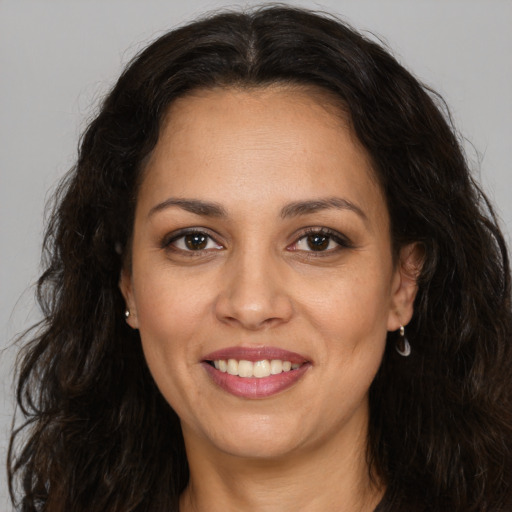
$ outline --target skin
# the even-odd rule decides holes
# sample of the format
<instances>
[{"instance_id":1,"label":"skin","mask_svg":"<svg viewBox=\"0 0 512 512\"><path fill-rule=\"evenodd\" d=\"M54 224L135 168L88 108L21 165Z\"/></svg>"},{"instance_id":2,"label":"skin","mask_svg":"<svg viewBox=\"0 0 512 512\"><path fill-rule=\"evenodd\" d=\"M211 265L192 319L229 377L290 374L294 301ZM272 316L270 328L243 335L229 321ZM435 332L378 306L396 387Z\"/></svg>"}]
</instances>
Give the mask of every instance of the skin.
<instances>
[{"instance_id":1,"label":"skin","mask_svg":"<svg viewBox=\"0 0 512 512\"><path fill-rule=\"evenodd\" d=\"M365 458L368 417L368 389L380 365L388 333L410 321L416 289L415 276L406 270L417 255L414 247L403 248L397 262L392 257L388 211L368 158L344 118L324 94L306 89L276 86L259 89L218 89L196 92L178 100L170 107L156 146L147 165L137 201L130 268L123 270L120 286L131 314L127 321L140 332L145 357L160 391L180 417L190 466L190 483L182 497L180 511L301 510L372 511L382 497L384 485L370 483ZM268 398L248 399L232 395L215 384L202 364L205 354L231 346L257 347L273 346L302 354L312 365L293 386ZM283 216L289 204L336 197L351 207L332 207ZM223 216L188 211L178 204L164 203L170 199L207 201L223 208ZM192 228L207 234L207 246L201 250L188 250L180 230ZM328 229L333 233L323 251L312 251L305 229Z\"/></svg>"}]
</instances>

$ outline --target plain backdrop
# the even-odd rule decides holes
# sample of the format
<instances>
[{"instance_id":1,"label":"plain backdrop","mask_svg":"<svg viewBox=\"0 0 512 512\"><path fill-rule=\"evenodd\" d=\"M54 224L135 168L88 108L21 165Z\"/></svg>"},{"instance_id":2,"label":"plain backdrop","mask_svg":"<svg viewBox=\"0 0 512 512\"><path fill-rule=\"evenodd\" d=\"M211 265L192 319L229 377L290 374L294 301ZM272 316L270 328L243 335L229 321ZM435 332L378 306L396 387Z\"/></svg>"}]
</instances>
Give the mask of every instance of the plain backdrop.
<instances>
[{"instance_id":1,"label":"plain backdrop","mask_svg":"<svg viewBox=\"0 0 512 512\"><path fill-rule=\"evenodd\" d=\"M8 501L4 464L9 429L14 406L12 378L16 349L10 346L15 335L38 319L38 312L33 300L33 284L38 277L45 202L58 180L74 162L79 135L93 116L99 102L130 58L145 45L163 32L203 13L223 7L252 6L259 2L231 3L201 0L137 0L36 0L0 0L0 330L0 417L0 510L13 510ZM424 82L440 92L449 104L456 125L467 142L465 146L475 175L495 202L505 231L512 233L511 173L512 105L512 0L324 0L320 3L309 1L284 2L330 11L340 15L360 30L371 32L384 40L399 60Z\"/></svg>"}]
</instances>

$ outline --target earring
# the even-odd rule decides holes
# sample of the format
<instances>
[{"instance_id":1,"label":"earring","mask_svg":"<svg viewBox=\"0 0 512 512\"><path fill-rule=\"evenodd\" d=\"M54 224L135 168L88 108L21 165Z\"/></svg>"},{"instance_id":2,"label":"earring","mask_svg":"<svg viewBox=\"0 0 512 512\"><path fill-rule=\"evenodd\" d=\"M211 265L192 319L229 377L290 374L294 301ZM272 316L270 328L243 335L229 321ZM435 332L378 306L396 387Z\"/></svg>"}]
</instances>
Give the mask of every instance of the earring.
<instances>
[{"instance_id":1,"label":"earring","mask_svg":"<svg viewBox=\"0 0 512 512\"><path fill-rule=\"evenodd\" d=\"M405 330L404 326L401 325L399 331L399 339L398 339L395 347L397 351L400 355L404 357L408 357L411 353L411 347L406 337L405 336Z\"/></svg>"},{"instance_id":2,"label":"earring","mask_svg":"<svg viewBox=\"0 0 512 512\"><path fill-rule=\"evenodd\" d=\"M128 319L130 317L130 313L129 309L126 309L124 313L126 319Z\"/></svg>"}]
</instances>

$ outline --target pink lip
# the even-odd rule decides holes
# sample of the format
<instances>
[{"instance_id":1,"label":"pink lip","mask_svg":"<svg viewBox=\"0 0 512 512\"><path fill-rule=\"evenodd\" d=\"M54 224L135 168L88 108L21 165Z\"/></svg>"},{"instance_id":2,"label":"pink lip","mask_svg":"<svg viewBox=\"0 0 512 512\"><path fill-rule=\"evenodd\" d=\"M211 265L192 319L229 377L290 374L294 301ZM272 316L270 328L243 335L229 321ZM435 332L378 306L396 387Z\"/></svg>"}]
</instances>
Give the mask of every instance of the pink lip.
<instances>
[{"instance_id":1,"label":"pink lip","mask_svg":"<svg viewBox=\"0 0 512 512\"><path fill-rule=\"evenodd\" d=\"M311 362L299 354L274 347L251 348L245 347L232 347L216 351L207 355L201 363L215 384L232 395L249 399L260 399L269 397L281 392L297 383L311 366ZM302 365L298 369L262 378L245 378L234 376L216 369L207 361L232 359L254 361L278 359Z\"/></svg>"},{"instance_id":2,"label":"pink lip","mask_svg":"<svg viewBox=\"0 0 512 512\"><path fill-rule=\"evenodd\" d=\"M297 353L274 347L245 347L237 346L218 350L209 354L204 357L204 361L226 360L230 359L243 360L254 362L267 359L268 360L275 359L285 361L289 361L293 364L301 364L307 362L307 358Z\"/></svg>"},{"instance_id":3,"label":"pink lip","mask_svg":"<svg viewBox=\"0 0 512 512\"><path fill-rule=\"evenodd\" d=\"M215 384L231 394L239 397L251 399L257 399L266 398L276 394L290 387L298 381L310 367L311 363L306 363L297 369L263 378L244 378L219 371L209 364L205 362L201 363Z\"/></svg>"}]
</instances>

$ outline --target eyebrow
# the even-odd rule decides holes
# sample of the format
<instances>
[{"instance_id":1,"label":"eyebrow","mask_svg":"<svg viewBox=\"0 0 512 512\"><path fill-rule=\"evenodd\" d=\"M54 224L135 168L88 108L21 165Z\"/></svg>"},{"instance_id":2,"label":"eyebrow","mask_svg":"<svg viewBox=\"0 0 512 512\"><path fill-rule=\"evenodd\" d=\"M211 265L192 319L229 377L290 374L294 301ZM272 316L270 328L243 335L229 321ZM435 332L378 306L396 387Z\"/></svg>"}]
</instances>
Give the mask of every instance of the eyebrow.
<instances>
[{"instance_id":1,"label":"eyebrow","mask_svg":"<svg viewBox=\"0 0 512 512\"><path fill-rule=\"evenodd\" d=\"M194 199L187 199L169 198L164 201L152 207L148 214L148 218L156 213L171 207L175 206L197 215L213 217L227 217L227 214L225 210L221 205L217 203Z\"/></svg>"},{"instance_id":2,"label":"eyebrow","mask_svg":"<svg viewBox=\"0 0 512 512\"><path fill-rule=\"evenodd\" d=\"M366 215L362 209L347 199L336 197L330 197L311 200L292 202L283 207L280 214L283 219L293 217L311 214L323 210L333 209L342 210L348 210L354 212L366 222L368 220ZM151 208L147 216L150 217L156 213L171 207L178 207L184 210L200 216L217 217L228 217L227 213L223 206L218 203L195 199L184 199L171 197Z\"/></svg>"},{"instance_id":3,"label":"eyebrow","mask_svg":"<svg viewBox=\"0 0 512 512\"><path fill-rule=\"evenodd\" d=\"M323 210L331 209L346 210L352 211L362 218L366 222L368 219L366 215L362 209L352 202L346 199L337 197L328 197L319 199L293 202L285 206L281 211L281 218L287 218L311 214Z\"/></svg>"}]
</instances>

